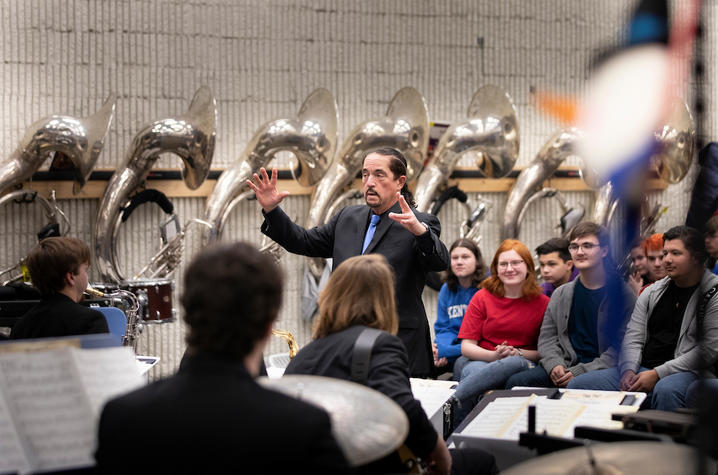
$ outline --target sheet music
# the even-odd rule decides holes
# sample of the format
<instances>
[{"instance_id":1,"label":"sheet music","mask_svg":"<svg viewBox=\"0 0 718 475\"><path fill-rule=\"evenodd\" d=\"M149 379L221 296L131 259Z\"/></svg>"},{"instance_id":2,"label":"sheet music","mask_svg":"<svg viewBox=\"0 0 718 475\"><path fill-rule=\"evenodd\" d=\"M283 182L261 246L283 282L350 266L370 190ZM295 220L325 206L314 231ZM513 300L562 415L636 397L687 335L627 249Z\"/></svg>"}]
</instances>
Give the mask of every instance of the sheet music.
<instances>
[{"instance_id":1,"label":"sheet music","mask_svg":"<svg viewBox=\"0 0 718 475\"><path fill-rule=\"evenodd\" d=\"M29 472L31 468L31 464L27 457L23 444L18 434L12 419L10 411L1 388L9 387L0 371L0 473L16 472L25 473Z\"/></svg>"},{"instance_id":2,"label":"sheet music","mask_svg":"<svg viewBox=\"0 0 718 475\"><path fill-rule=\"evenodd\" d=\"M444 405L455 392L455 388L458 383L454 381L450 381L428 380L416 378L410 378L412 392L415 398L420 402L422 407L429 418L438 412L442 410Z\"/></svg>"},{"instance_id":3,"label":"sheet music","mask_svg":"<svg viewBox=\"0 0 718 475\"><path fill-rule=\"evenodd\" d=\"M502 437L513 440L519 440L519 433L528 431L528 405L536 405L536 432L546 432L551 435L558 436L564 436L570 429L570 433L569 437L573 437L572 423L585 411L586 406L582 404L571 401L566 401L542 398L531 402L522 410L520 416L516 417L510 427L507 428Z\"/></svg>"},{"instance_id":4,"label":"sheet music","mask_svg":"<svg viewBox=\"0 0 718 475\"><path fill-rule=\"evenodd\" d=\"M625 392L615 391L573 390L567 390L562 391L561 400L572 400L589 405L620 405L625 396Z\"/></svg>"},{"instance_id":5,"label":"sheet music","mask_svg":"<svg viewBox=\"0 0 718 475\"><path fill-rule=\"evenodd\" d=\"M526 413L526 408L530 402L540 398L545 399L545 396L538 396L532 395L525 397L511 397L499 398L492 401L463 429L462 434L476 437L489 438L512 438L504 433L511 427L522 413Z\"/></svg>"},{"instance_id":6,"label":"sheet music","mask_svg":"<svg viewBox=\"0 0 718 475\"><path fill-rule=\"evenodd\" d=\"M0 355L0 371L4 374L6 385L4 390L17 430L27 442L28 458L34 459L35 470L59 469L92 465L93 461L89 447L93 447L95 426L88 399L82 387L74 362L70 348L59 350L22 353L9 353Z\"/></svg>"},{"instance_id":7,"label":"sheet music","mask_svg":"<svg viewBox=\"0 0 718 475\"><path fill-rule=\"evenodd\" d=\"M110 347L97 349L73 350L73 355L94 416L98 417L105 402L111 398L126 393L143 385L144 381L138 368L133 351L128 347Z\"/></svg>"}]
</instances>

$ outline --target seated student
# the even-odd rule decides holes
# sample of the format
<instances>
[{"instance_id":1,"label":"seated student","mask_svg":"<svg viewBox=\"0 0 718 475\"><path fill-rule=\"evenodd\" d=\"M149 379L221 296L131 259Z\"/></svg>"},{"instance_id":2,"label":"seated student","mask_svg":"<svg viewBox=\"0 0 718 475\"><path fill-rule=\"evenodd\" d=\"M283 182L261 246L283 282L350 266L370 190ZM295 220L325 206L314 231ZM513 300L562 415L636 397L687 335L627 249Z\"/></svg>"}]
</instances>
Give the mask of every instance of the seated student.
<instances>
[{"instance_id":1,"label":"seated student","mask_svg":"<svg viewBox=\"0 0 718 475\"><path fill-rule=\"evenodd\" d=\"M13 327L10 338L17 339L68 336L110 332L106 320L102 313L80 304L89 279L87 273L90 262L90 250L84 242L74 237L50 237L42 240L32 249L27 258L27 264L33 285L41 292L41 302L28 311Z\"/></svg>"},{"instance_id":2,"label":"seated student","mask_svg":"<svg viewBox=\"0 0 718 475\"><path fill-rule=\"evenodd\" d=\"M486 267L483 261L480 249L471 239L459 238L450 247L450 267L445 276L445 281L439 292L437 308L437 318L434 325L435 334L434 351L434 363L437 368L442 368L448 371L454 371L454 364L461 355L461 343L458 338L458 334L468 303L477 291L480 283L486 276Z\"/></svg>"},{"instance_id":3,"label":"seated student","mask_svg":"<svg viewBox=\"0 0 718 475\"><path fill-rule=\"evenodd\" d=\"M649 285L659 280L663 279L666 275L666 271L663 265L663 235L658 233L652 235L645 240L642 245L645 253L648 265L648 282L641 290L641 292Z\"/></svg>"},{"instance_id":4,"label":"seated student","mask_svg":"<svg viewBox=\"0 0 718 475\"><path fill-rule=\"evenodd\" d=\"M540 357L536 349L539 331L549 298L543 295L535 279L533 260L529 250L519 240L507 239L498 247L491 264L491 276L482 282L482 287L471 300L459 333L462 355L470 360L462 369L459 384L454 395L462 409L456 412L455 423L459 423L471 409L481 395L490 389L503 388L507 380L514 374L533 367Z\"/></svg>"},{"instance_id":5,"label":"seated student","mask_svg":"<svg viewBox=\"0 0 718 475\"><path fill-rule=\"evenodd\" d=\"M712 216L705 224L704 234L706 250L709 256L707 263L714 274L718 274L718 216Z\"/></svg>"},{"instance_id":6,"label":"seated student","mask_svg":"<svg viewBox=\"0 0 718 475\"><path fill-rule=\"evenodd\" d=\"M391 397L405 412L409 421L409 432L404 444L415 454L430 465L430 473L448 474L454 464L452 473L494 473L496 469L492 456L483 452L468 452L478 460L470 460L465 450L452 451L451 456L442 437L435 431L420 404L414 397L410 386L408 357L404 345L396 335L398 324L393 287L393 274L385 258L377 253L349 258L335 269L318 300L319 314L314 330L314 340L299 351L286 368L285 374L312 374L347 380L352 379L352 360L356 341L368 328L381 330L373 343L366 380L356 381ZM397 455L392 454L361 469L360 473L396 473L406 471Z\"/></svg>"},{"instance_id":7,"label":"seated student","mask_svg":"<svg viewBox=\"0 0 718 475\"><path fill-rule=\"evenodd\" d=\"M703 237L697 230L684 226L675 226L664 234L663 261L668 277L653 284L639 296L625 334L622 350L617 366L581 376L569 383L569 387L590 389L636 391L651 393L651 408L669 411L685 406L688 387L698 378L697 374L706 358L710 364L708 375L714 378L713 365L718 355L718 298L712 297L707 304L703 321L703 349L697 345L697 327L696 306L706 292L718 283L718 277L702 267L706 257Z\"/></svg>"},{"instance_id":8,"label":"seated student","mask_svg":"<svg viewBox=\"0 0 718 475\"><path fill-rule=\"evenodd\" d=\"M623 307L617 312L609 306L606 291L606 284L611 268L609 252L609 237L606 228L591 222L581 222L571 230L569 251L579 275L576 279L558 288L552 296L543 319L538 340L538 350L541 358L540 365L512 376L505 385L509 389L516 386L551 387L565 387L572 378L586 372L609 367L615 364L615 349L611 347L603 331L609 324L610 319L617 318L624 323L632 311L636 296L625 283L621 287L623 294Z\"/></svg>"},{"instance_id":9,"label":"seated student","mask_svg":"<svg viewBox=\"0 0 718 475\"><path fill-rule=\"evenodd\" d=\"M578 275L578 271L573 265L568 248L569 244L568 240L561 238L551 238L536 248L542 277L544 281L541 285L544 294L550 298L556 288L572 280Z\"/></svg>"},{"instance_id":10,"label":"seated student","mask_svg":"<svg viewBox=\"0 0 718 475\"><path fill-rule=\"evenodd\" d=\"M637 240L631 245L629 258L634 271L628 276L627 283L635 293L635 295L639 295L642 288L652 282L649 276L649 270L647 264L647 260L642 240Z\"/></svg>"},{"instance_id":11,"label":"seated student","mask_svg":"<svg viewBox=\"0 0 718 475\"><path fill-rule=\"evenodd\" d=\"M283 275L272 259L245 242L211 246L203 250L186 269L184 291L181 300L188 329L187 338L188 348L177 374L110 401L105 405L99 422L98 447L95 455L100 473L262 473L348 473L348 463L332 435L330 418L326 412L312 405L264 388L253 380L259 369L263 349L268 341L281 304ZM128 457L128 440L137 449Z\"/></svg>"}]
</instances>

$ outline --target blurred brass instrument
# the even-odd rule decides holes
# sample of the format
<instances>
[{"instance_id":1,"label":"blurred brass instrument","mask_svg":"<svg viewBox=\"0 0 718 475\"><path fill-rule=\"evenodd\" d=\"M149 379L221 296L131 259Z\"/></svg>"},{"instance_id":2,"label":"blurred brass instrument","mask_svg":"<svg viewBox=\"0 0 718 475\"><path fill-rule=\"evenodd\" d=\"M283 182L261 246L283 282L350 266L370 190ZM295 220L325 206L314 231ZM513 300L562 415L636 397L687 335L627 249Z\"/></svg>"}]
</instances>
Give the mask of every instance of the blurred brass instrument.
<instances>
[{"instance_id":1,"label":"blurred brass instrument","mask_svg":"<svg viewBox=\"0 0 718 475\"><path fill-rule=\"evenodd\" d=\"M663 180L670 184L679 183L686 175L690 167L695 151L695 128L690 111L684 101L676 101L676 105L667 123L653 134L658 145L658 152L650 158L651 167L655 169ZM582 175L589 186L597 190L592 216L593 221L606 226L611 222L619 203L618 199L614 194L613 186L610 181L600 186L593 172L584 165L581 170ZM660 214L661 206L656 206L648 214L643 214L643 223L653 223L654 228ZM645 213L648 207L647 202L642 204ZM644 202L647 197L642 196ZM642 230L642 234L647 231Z\"/></svg>"},{"instance_id":2,"label":"blurred brass instrument","mask_svg":"<svg viewBox=\"0 0 718 475\"><path fill-rule=\"evenodd\" d=\"M294 154L299 163L300 173L295 178L301 186L313 186L323 177L333 158L337 142L337 106L332 94L326 89L320 88L313 91L305 100L294 119L277 119L266 123L257 130L235 165L222 173L207 201L204 218L212 227L204 240L211 242L219 240L231 210L243 200L254 194L244 194L240 192L248 189L245 182L269 162L279 151L288 151Z\"/></svg>"},{"instance_id":3,"label":"blurred brass instrument","mask_svg":"<svg viewBox=\"0 0 718 475\"><path fill-rule=\"evenodd\" d=\"M48 225L56 225L60 235L66 235L70 229L70 223L63 211L57 205L54 189L50 193L49 200L38 194L38 192L27 190L16 190L0 197L0 208L10 202L25 203L29 204L33 203L37 203L41 205L48 220ZM0 285L6 285L13 282L21 282L24 280L23 271L24 263L26 258L22 257L16 264L4 269L0 269ZM62 224L58 219L58 215L62 219Z\"/></svg>"},{"instance_id":4,"label":"blurred brass instrument","mask_svg":"<svg viewBox=\"0 0 718 475\"><path fill-rule=\"evenodd\" d=\"M94 230L96 263L103 280L110 282L118 282L124 280L117 258L117 239L121 222L121 210L129 204L129 195L142 184L160 155L164 153L173 153L179 156L183 162L182 175L186 185L191 189L197 189L208 176L214 151L216 131L216 102L209 88L203 85L196 92L186 114L176 118L169 118L156 121L146 126L137 133L127 154L125 164L115 171L102 197Z\"/></svg>"},{"instance_id":5,"label":"blurred brass instrument","mask_svg":"<svg viewBox=\"0 0 718 475\"><path fill-rule=\"evenodd\" d=\"M364 122L355 127L344 142L335 160L315 189L311 199L310 208L305 227L310 228L323 225L331 218L330 209L335 210L342 204L339 197L352 195L342 195L343 190L354 180L361 169L363 157L370 151L385 147L392 147L401 151L407 159L407 181L415 178L421 170L428 145L429 133L429 120L427 108L423 96L414 88L406 87L399 90L392 99L384 117ZM323 259L309 259L309 267L315 278L320 278L324 265Z\"/></svg>"},{"instance_id":6,"label":"blurred brass instrument","mask_svg":"<svg viewBox=\"0 0 718 475\"><path fill-rule=\"evenodd\" d=\"M284 339L288 346L289 352L289 359L294 358L298 352L299 348L293 335L288 331L284 330L272 329L272 334L281 338Z\"/></svg>"},{"instance_id":7,"label":"blurred brass instrument","mask_svg":"<svg viewBox=\"0 0 718 475\"><path fill-rule=\"evenodd\" d=\"M73 193L78 193L85 184L101 152L114 115L115 105L115 96L110 96L99 110L93 115L80 119L68 116L54 115L37 121L29 127L17 148L6 161L0 164L0 193L31 178L35 172L53 152L59 152L69 157L75 167Z\"/></svg>"},{"instance_id":8,"label":"blurred brass instrument","mask_svg":"<svg viewBox=\"0 0 718 475\"><path fill-rule=\"evenodd\" d=\"M89 295L98 298L103 298L122 301L123 299L127 302L124 309L127 319L127 324L125 333L122 339L122 345L131 347L136 350L138 339L142 329L142 325L139 319L140 304L138 298L131 292L121 289L115 290L109 293L105 293L88 285L84 292Z\"/></svg>"},{"instance_id":9,"label":"blurred brass instrument","mask_svg":"<svg viewBox=\"0 0 718 475\"><path fill-rule=\"evenodd\" d=\"M576 147L581 135L577 128L566 128L557 132L547 141L533 160L526 168L522 170L509 194L504 214L501 236L502 240L511 238L518 239L523 215L530 204L537 199L545 197L558 198L564 215L568 217L572 212L571 223L567 222L564 226L566 232L582 219L584 213L582 208L572 213L573 208L569 208L558 191L553 189L538 189L544 181L552 176L558 168L567 158L576 156Z\"/></svg>"},{"instance_id":10,"label":"blurred brass instrument","mask_svg":"<svg viewBox=\"0 0 718 475\"><path fill-rule=\"evenodd\" d=\"M486 85L478 89L472 98L467 111L468 119L455 123L442 135L434 155L419 177L414 195L417 205L417 210L427 212L437 192L448 180L458 160L466 154L473 153L476 157L478 167L483 176L491 178L503 177L510 172L518 157L520 140L517 116L510 96L502 89L492 85Z\"/></svg>"}]
</instances>

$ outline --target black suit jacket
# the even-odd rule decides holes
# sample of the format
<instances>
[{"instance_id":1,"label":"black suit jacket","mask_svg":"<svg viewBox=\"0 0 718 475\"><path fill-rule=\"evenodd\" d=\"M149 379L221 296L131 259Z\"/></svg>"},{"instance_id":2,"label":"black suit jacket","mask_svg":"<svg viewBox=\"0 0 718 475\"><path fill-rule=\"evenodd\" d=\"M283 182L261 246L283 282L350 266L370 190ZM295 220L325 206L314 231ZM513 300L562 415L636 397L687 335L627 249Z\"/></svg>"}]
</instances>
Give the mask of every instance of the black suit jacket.
<instances>
[{"instance_id":1,"label":"black suit jacket","mask_svg":"<svg viewBox=\"0 0 718 475\"><path fill-rule=\"evenodd\" d=\"M286 473L347 473L347 462L332 435L329 415L319 408L264 388L255 382L240 362L201 352L184 358L177 374L110 401L104 407L100 420L96 458L100 473L172 473L191 474L218 473L273 474Z\"/></svg>"},{"instance_id":2,"label":"black suit jacket","mask_svg":"<svg viewBox=\"0 0 718 475\"><path fill-rule=\"evenodd\" d=\"M398 201L391 209L382 215L373 238L365 252L383 254L395 271L395 290L397 309L399 317L399 337L404 343L409 355L410 368L412 376L426 376L430 374L433 366L429 328L425 310L421 296L428 272L446 270L449 262L448 251L439 238L441 229L439 221L435 216L413 210L417 218L428 226L429 232L417 237L401 225L388 217L388 212L401 213ZM308 230L296 224L278 207L266 214L261 231L292 253L313 257L333 258L333 269L347 259L361 254L363 242L369 222L371 209L365 205L345 207L325 225Z\"/></svg>"},{"instance_id":3,"label":"black suit jacket","mask_svg":"<svg viewBox=\"0 0 718 475\"><path fill-rule=\"evenodd\" d=\"M425 457L434 449L438 436L420 404L414 397L410 385L406 350L400 339L384 331L376 340L372 349L370 367L366 385L384 394L392 399L403 408L409 420L409 432L405 443L416 456ZM347 380L351 380L351 367L354 344L360 333L368 327L357 325L313 341L302 348L290 362L284 374L311 374ZM393 462L389 458L382 461L380 465L385 467Z\"/></svg>"},{"instance_id":4,"label":"black suit jacket","mask_svg":"<svg viewBox=\"0 0 718 475\"><path fill-rule=\"evenodd\" d=\"M56 293L49 296L44 296L39 304L29 310L13 327L10 338L15 339L54 337L101 333L109 333L107 322L103 314L98 311L77 303L62 293Z\"/></svg>"}]
</instances>

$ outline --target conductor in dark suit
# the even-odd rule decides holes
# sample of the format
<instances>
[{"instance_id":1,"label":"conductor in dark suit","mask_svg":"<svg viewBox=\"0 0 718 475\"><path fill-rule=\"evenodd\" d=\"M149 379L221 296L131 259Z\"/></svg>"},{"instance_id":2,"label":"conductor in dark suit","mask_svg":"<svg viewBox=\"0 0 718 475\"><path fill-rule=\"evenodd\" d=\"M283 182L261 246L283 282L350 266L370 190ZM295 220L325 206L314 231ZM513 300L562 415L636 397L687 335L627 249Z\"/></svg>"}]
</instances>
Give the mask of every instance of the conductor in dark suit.
<instances>
[{"instance_id":1,"label":"conductor in dark suit","mask_svg":"<svg viewBox=\"0 0 718 475\"><path fill-rule=\"evenodd\" d=\"M41 302L29 310L13 327L10 338L15 339L54 337L100 333L108 333L109 329L105 318L102 313L79 304L88 285L88 269L90 262L90 250L84 242L74 237L50 237L42 240L32 249L27 259L27 264L33 285L41 292Z\"/></svg>"},{"instance_id":2,"label":"conductor in dark suit","mask_svg":"<svg viewBox=\"0 0 718 475\"><path fill-rule=\"evenodd\" d=\"M395 292L399 322L398 336L406 347L409 357L411 376L426 377L432 373L433 361L428 322L421 296L428 272L446 270L449 260L448 251L440 239L440 224L436 216L414 210L413 196L406 186L406 160L400 152L389 147L368 153L362 162L362 191L367 205L344 207L327 224L307 230L293 222L278 205L290 193L277 191L275 169L270 179L263 167L247 184L253 189L262 208L265 219L261 231L290 252L311 257L333 258L333 268L337 268L344 260L357 255L375 253L384 255L395 273Z\"/></svg>"},{"instance_id":3,"label":"conductor in dark suit","mask_svg":"<svg viewBox=\"0 0 718 475\"><path fill-rule=\"evenodd\" d=\"M184 293L181 299L188 331L187 338L188 348L177 374L110 401L104 407L100 420L96 458L100 473L173 473L177 474L218 473L345 473L348 469L347 462L331 433L331 423L327 413L316 407L262 387L254 380L281 303L283 277L277 265L249 244L237 243L210 247L197 256L186 271Z\"/></svg>"}]
</instances>

